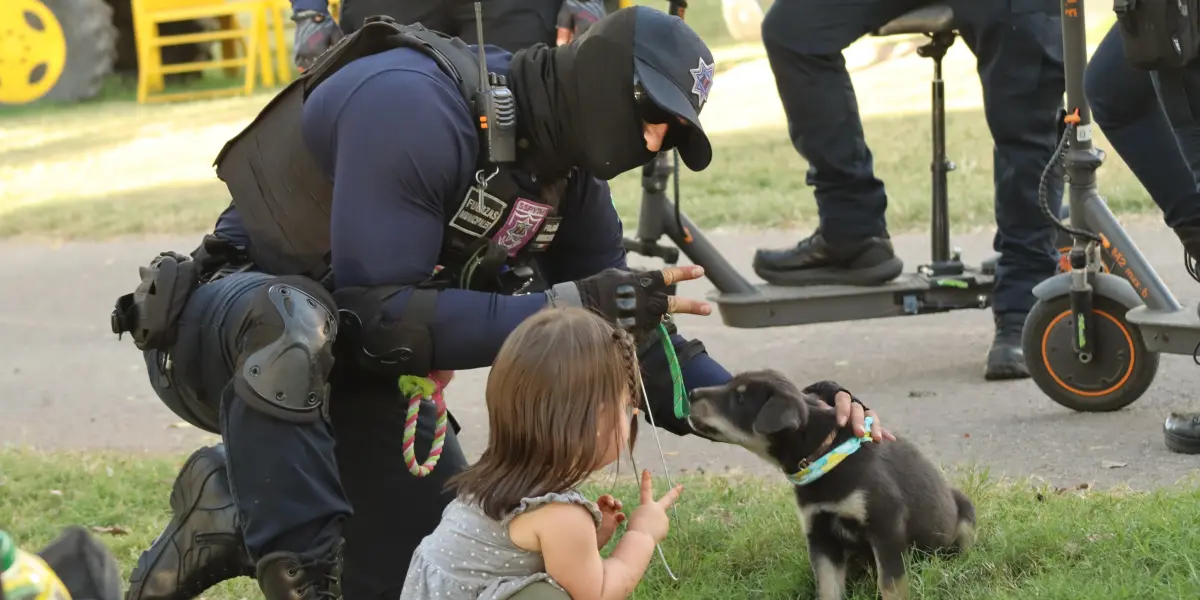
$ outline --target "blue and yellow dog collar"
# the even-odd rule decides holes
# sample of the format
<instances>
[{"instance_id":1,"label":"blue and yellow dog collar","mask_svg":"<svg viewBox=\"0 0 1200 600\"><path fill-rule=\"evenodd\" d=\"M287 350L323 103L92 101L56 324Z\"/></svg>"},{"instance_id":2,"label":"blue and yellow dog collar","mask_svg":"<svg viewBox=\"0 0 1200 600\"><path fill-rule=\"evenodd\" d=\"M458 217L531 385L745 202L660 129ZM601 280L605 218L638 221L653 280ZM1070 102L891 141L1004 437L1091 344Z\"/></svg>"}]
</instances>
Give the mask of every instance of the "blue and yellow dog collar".
<instances>
[{"instance_id":1,"label":"blue and yellow dog collar","mask_svg":"<svg viewBox=\"0 0 1200 600\"><path fill-rule=\"evenodd\" d=\"M864 421L865 434L861 438L855 437L850 438L809 464L803 465L801 470L788 476L789 481L798 486L808 485L830 471L855 452L865 443L873 441L870 434L873 417L867 416Z\"/></svg>"}]
</instances>

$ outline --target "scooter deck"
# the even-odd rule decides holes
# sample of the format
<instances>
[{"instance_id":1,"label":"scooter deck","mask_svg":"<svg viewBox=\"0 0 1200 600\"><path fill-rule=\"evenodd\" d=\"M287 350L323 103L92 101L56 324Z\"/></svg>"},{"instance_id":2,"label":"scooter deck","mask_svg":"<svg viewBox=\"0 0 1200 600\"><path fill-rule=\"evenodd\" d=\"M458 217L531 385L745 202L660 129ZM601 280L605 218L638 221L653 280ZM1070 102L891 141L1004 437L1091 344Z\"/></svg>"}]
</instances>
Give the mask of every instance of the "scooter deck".
<instances>
[{"instance_id":1,"label":"scooter deck","mask_svg":"<svg viewBox=\"0 0 1200 600\"><path fill-rule=\"evenodd\" d=\"M725 325L737 328L759 328L857 320L934 313L960 309L989 307L994 276L970 269L966 274L959 276L929 276L916 273L904 274L891 282L878 286L827 285L798 287L761 284L755 286L756 293L738 294L712 293L708 298L717 305Z\"/></svg>"},{"instance_id":2,"label":"scooter deck","mask_svg":"<svg viewBox=\"0 0 1200 600\"><path fill-rule=\"evenodd\" d=\"M1180 355L1195 355L1200 348L1200 316L1197 312L1197 306L1193 304L1186 304L1178 311L1154 311L1145 306L1136 307L1126 314L1126 320L1139 328L1148 349L1155 352Z\"/></svg>"}]
</instances>

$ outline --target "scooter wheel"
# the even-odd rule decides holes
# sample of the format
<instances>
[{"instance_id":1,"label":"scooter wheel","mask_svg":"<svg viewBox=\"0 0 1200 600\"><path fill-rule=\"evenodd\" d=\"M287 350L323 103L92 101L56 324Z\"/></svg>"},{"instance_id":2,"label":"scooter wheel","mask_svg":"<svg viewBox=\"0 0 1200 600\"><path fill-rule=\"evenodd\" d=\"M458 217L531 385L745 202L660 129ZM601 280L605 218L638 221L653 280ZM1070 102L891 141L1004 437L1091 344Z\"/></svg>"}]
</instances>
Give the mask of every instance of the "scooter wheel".
<instances>
[{"instance_id":1,"label":"scooter wheel","mask_svg":"<svg viewBox=\"0 0 1200 600\"><path fill-rule=\"evenodd\" d=\"M1094 317L1092 334L1097 351L1086 364L1078 359L1074 349L1075 319L1072 313L1069 295L1035 303L1026 321L1022 338L1022 346L1031 377L1041 390L1058 404L1079 412L1106 412L1118 410L1137 400L1151 384L1159 368L1159 354L1147 349L1138 329L1124 319L1128 308L1113 299L1094 294L1092 300Z\"/></svg>"}]
</instances>

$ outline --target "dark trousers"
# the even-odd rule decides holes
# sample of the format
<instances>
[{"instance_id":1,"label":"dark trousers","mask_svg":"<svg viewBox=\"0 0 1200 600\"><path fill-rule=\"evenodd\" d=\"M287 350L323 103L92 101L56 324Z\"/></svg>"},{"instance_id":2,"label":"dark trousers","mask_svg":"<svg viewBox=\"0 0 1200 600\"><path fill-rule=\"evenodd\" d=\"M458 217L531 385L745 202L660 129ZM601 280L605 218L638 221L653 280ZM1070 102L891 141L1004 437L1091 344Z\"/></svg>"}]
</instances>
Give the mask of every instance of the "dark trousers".
<instances>
[{"instance_id":1,"label":"dark trousers","mask_svg":"<svg viewBox=\"0 0 1200 600\"><path fill-rule=\"evenodd\" d=\"M1200 61L1181 69L1151 72L1132 68L1124 57L1121 37L1115 26L1106 35L1091 58L1085 77L1085 91L1096 123L1162 211L1167 225L1173 228L1183 225L1200 226L1200 188L1196 182L1200 170Z\"/></svg>"},{"instance_id":2,"label":"dark trousers","mask_svg":"<svg viewBox=\"0 0 1200 600\"><path fill-rule=\"evenodd\" d=\"M462 0L345 0L340 19L342 30L348 34L359 28L366 17L377 15L389 15L402 24L420 23L430 29L457 37L469 44L478 43L473 2ZM539 43L556 44L556 18L562 0L482 0L481 10L485 44L496 45L512 53Z\"/></svg>"},{"instance_id":3,"label":"dark trousers","mask_svg":"<svg viewBox=\"0 0 1200 600\"><path fill-rule=\"evenodd\" d=\"M977 70L983 86L986 121L994 139L995 209L997 229L993 248L1000 253L994 292L994 312L1028 312L1034 301L1032 287L1056 271L1055 230L1040 211L1037 192L1040 178L1058 140L1058 122L1065 85L1062 61L1061 29L1058 0L953 0L962 38L977 58ZM930 0L776 0L766 15L762 29L763 39L788 121L790 136L797 151L810 163L806 182L814 188L823 236L830 241L858 239L885 233L887 198L884 183L874 175L872 153L865 142L856 97L842 53L850 44L892 19ZM1056 215L1061 205L1062 182L1056 177L1051 182L1050 205Z\"/></svg>"},{"instance_id":4,"label":"dark trousers","mask_svg":"<svg viewBox=\"0 0 1200 600\"><path fill-rule=\"evenodd\" d=\"M241 272L199 287L189 299L179 322L179 336L171 354L170 378L165 378L158 352L146 353L152 384L165 403L180 416L207 429L218 429L227 450L229 478L250 556L255 560L272 551L287 551L310 557L322 554L341 535L346 539L343 591L348 600L398 597L409 555L422 538L434 528L451 496L441 491L446 479L467 465L453 431L449 431L436 470L429 476L418 479L408 472L402 456L402 435L406 404L399 396L394 381L336 372L331 380L330 418L307 426L287 423L262 414L238 397L230 384L238 358L238 338L245 333L247 305L254 292L274 281L271 275ZM415 449L419 461L428 455L435 416L433 404L426 403L421 410Z\"/></svg>"},{"instance_id":5,"label":"dark trousers","mask_svg":"<svg viewBox=\"0 0 1200 600\"><path fill-rule=\"evenodd\" d=\"M339 358L331 378L330 421L303 426L280 422L257 412L234 394L230 379L238 362L237 347L247 325L246 310L253 292L272 283L273 277L256 273L238 273L199 287L190 297L179 322L179 338L173 350L170 380L164 380L158 353L146 353L152 383L162 400L177 414L200 427L220 432L226 446L230 479L250 556L256 560L268 552L285 551L311 556L321 553L340 533L346 540L342 586L346 600L398 599L413 550L439 524L443 510L454 496L445 489L446 480L468 465L453 430L448 431L440 460L431 475L420 479L409 473L403 455L403 433L407 404L396 389L396 379L360 372ZM731 374L704 352L681 364L683 380L688 390L727 383ZM671 407L673 390L662 354L644 361L649 401L656 406ZM432 402L421 405L414 448L417 460L425 460L432 442L436 413ZM675 335L677 349L684 340Z\"/></svg>"}]
</instances>

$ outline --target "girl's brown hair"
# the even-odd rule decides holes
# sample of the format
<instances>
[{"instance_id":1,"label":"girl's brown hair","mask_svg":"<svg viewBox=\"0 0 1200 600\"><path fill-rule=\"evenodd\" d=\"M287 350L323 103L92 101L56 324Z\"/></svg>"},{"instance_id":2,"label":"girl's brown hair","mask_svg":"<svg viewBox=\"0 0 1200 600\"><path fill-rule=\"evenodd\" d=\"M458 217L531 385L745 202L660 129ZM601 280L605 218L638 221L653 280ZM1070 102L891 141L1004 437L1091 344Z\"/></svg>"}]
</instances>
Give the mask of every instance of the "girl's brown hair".
<instances>
[{"instance_id":1,"label":"girl's brown hair","mask_svg":"<svg viewBox=\"0 0 1200 600\"><path fill-rule=\"evenodd\" d=\"M606 420L608 431L617 431L621 421L631 414L623 400L628 397L633 407L640 404L636 350L632 337L588 310L573 308L547 308L525 320L507 337L494 362L485 388L490 430L488 445L478 462L450 480L448 486L478 504L489 517L499 520L527 497L568 491L581 483L599 464L612 437L597 434ZM635 435L631 430L630 449Z\"/></svg>"}]
</instances>

